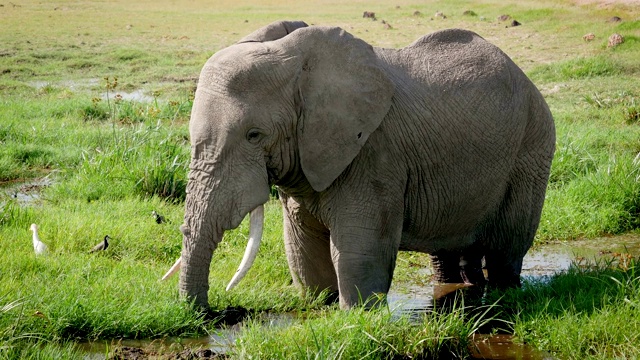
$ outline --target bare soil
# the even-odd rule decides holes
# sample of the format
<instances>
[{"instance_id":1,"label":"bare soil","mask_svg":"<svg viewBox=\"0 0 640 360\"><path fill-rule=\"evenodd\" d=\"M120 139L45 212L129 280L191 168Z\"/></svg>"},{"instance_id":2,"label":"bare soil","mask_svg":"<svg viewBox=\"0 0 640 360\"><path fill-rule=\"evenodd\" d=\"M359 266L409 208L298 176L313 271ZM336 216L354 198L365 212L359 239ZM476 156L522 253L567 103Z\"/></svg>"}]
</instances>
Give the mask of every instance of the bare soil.
<instances>
[{"instance_id":1,"label":"bare soil","mask_svg":"<svg viewBox=\"0 0 640 360\"><path fill-rule=\"evenodd\" d=\"M600 7L610 7L615 5L638 6L640 7L640 0L574 0L574 3L578 5L585 5L594 4Z\"/></svg>"}]
</instances>

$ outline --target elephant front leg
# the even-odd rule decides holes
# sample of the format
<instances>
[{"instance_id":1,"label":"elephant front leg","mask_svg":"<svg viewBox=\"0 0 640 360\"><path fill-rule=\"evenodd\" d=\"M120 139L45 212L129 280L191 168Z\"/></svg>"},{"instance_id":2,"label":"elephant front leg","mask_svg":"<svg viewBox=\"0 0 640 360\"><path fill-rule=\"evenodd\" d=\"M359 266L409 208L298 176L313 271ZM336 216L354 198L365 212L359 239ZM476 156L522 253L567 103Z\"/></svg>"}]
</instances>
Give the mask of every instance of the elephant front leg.
<instances>
[{"instance_id":1,"label":"elephant front leg","mask_svg":"<svg viewBox=\"0 0 640 360\"><path fill-rule=\"evenodd\" d=\"M284 211L284 236L286 253L290 270L295 284L303 289L308 295L315 296L326 289L330 292L328 301L335 301L338 290L337 278L331 258L329 237L329 231L300 204L280 191L280 197Z\"/></svg>"},{"instance_id":2,"label":"elephant front leg","mask_svg":"<svg viewBox=\"0 0 640 360\"><path fill-rule=\"evenodd\" d=\"M356 219L344 216L338 218L343 220L331 229L331 252L338 279L340 303L341 308L347 309L357 305L372 307L386 304L386 295L390 287L398 253L402 227L402 211L396 211L373 215L370 219ZM362 215L363 211L354 213Z\"/></svg>"}]
</instances>

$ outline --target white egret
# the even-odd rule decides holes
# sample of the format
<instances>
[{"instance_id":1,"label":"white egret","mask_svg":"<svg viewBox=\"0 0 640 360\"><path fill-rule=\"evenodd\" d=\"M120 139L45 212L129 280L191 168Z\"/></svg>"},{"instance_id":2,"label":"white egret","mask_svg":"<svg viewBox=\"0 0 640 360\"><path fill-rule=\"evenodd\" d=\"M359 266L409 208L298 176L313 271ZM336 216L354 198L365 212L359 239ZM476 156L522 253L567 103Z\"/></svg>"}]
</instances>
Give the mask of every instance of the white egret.
<instances>
[{"instance_id":1,"label":"white egret","mask_svg":"<svg viewBox=\"0 0 640 360\"><path fill-rule=\"evenodd\" d=\"M38 232L38 228L36 224L31 224L30 229L33 233L33 244L36 255L38 255L46 253L48 249L45 243L42 242L39 237Z\"/></svg>"}]
</instances>

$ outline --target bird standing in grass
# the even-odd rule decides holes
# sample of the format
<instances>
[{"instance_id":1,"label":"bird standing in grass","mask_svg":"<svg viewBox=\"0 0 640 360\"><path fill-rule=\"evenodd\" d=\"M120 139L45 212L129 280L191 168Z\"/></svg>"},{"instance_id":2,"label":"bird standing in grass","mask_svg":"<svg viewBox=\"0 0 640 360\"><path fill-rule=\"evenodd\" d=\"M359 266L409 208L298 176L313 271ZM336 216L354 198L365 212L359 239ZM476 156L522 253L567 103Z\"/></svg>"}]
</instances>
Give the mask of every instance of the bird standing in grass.
<instances>
[{"instance_id":1,"label":"bird standing in grass","mask_svg":"<svg viewBox=\"0 0 640 360\"><path fill-rule=\"evenodd\" d=\"M93 247L90 251L90 253L92 253L105 250L108 248L109 244L108 240L112 239L108 236L110 235L105 235L104 240L99 243Z\"/></svg>"},{"instance_id":2,"label":"bird standing in grass","mask_svg":"<svg viewBox=\"0 0 640 360\"><path fill-rule=\"evenodd\" d=\"M30 229L33 233L33 244L36 255L38 255L46 253L48 249L45 243L42 242L39 237L38 232L38 228L36 224L31 224Z\"/></svg>"},{"instance_id":3,"label":"bird standing in grass","mask_svg":"<svg viewBox=\"0 0 640 360\"><path fill-rule=\"evenodd\" d=\"M154 210L152 212L152 216L153 216L157 224L161 224L165 222L165 217L159 214Z\"/></svg>"}]
</instances>

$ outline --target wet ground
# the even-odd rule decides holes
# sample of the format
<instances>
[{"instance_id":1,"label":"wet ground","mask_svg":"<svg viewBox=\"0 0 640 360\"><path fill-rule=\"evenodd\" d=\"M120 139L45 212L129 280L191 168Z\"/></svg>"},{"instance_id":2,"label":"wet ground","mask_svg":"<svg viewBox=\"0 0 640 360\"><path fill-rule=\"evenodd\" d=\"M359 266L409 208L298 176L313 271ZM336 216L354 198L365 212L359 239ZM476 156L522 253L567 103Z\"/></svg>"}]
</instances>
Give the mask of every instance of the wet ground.
<instances>
[{"instance_id":1,"label":"wet ground","mask_svg":"<svg viewBox=\"0 0 640 360\"><path fill-rule=\"evenodd\" d=\"M43 189L51 185L52 181L47 177L44 178L33 180L26 182L21 181L0 183L0 206L7 202L12 200L16 201L21 205L29 205L38 202L40 199L40 194Z\"/></svg>"},{"instance_id":2,"label":"wet ground","mask_svg":"<svg viewBox=\"0 0 640 360\"><path fill-rule=\"evenodd\" d=\"M224 354L233 348L235 340L240 336L242 319L248 313L242 309L228 309L218 314L224 318L228 325L214 334L200 338L184 339L167 338L159 340L119 340L108 343L104 341L80 344L81 349L86 353L86 359L105 359L106 348L123 350L113 351L108 359L204 359L225 358ZM640 257L640 234L548 244L531 249L524 260L522 276L526 279L543 279L556 273L566 271L572 263L583 266L603 261L614 266L623 266L632 257ZM464 284L452 284L433 286L425 286L414 284L394 283L388 295L389 307L394 313L400 315L414 315L418 317L426 311L433 309L434 304L453 297L467 290ZM509 334L488 335L476 333L470 348L472 357L482 359L552 359L549 354L515 342ZM298 320L291 314L265 314L256 315L265 326L287 326ZM415 271L424 273L431 270L419 267Z\"/></svg>"},{"instance_id":3,"label":"wet ground","mask_svg":"<svg viewBox=\"0 0 640 360\"><path fill-rule=\"evenodd\" d=\"M71 91L88 92L103 84L105 80L92 78L94 79L65 80L61 81L35 81L29 82L29 85L37 89L42 89L48 87L65 88ZM111 99L115 99L117 95L120 100L140 102L151 102L155 100L154 96L149 96L146 91L141 89L129 91L118 89L107 92L102 92L99 97L104 100Z\"/></svg>"}]
</instances>

